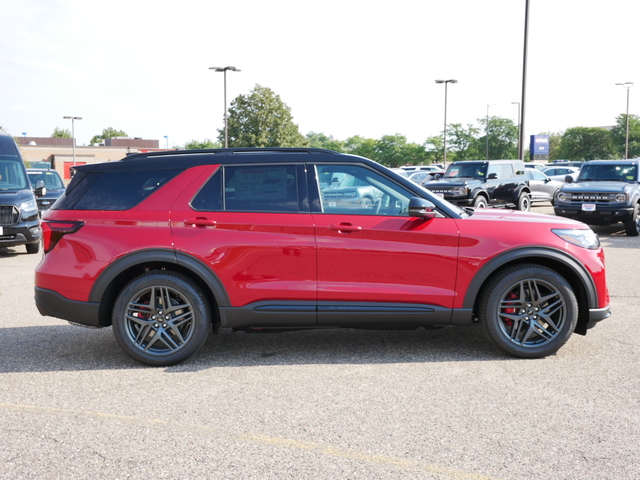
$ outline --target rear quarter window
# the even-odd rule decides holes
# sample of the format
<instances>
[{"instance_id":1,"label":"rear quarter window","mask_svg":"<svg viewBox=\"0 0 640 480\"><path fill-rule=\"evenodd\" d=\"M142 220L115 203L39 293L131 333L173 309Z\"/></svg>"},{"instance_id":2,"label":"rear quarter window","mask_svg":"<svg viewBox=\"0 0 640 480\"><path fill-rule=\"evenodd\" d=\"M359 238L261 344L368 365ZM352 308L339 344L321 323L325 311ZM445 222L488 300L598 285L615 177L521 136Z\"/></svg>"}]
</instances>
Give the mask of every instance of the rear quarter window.
<instances>
[{"instance_id":1,"label":"rear quarter window","mask_svg":"<svg viewBox=\"0 0 640 480\"><path fill-rule=\"evenodd\" d=\"M131 209L160 188L170 180L180 173L183 169L174 169L176 170L140 171L93 172L83 176L54 207L57 210L94 210L119 211Z\"/></svg>"}]
</instances>

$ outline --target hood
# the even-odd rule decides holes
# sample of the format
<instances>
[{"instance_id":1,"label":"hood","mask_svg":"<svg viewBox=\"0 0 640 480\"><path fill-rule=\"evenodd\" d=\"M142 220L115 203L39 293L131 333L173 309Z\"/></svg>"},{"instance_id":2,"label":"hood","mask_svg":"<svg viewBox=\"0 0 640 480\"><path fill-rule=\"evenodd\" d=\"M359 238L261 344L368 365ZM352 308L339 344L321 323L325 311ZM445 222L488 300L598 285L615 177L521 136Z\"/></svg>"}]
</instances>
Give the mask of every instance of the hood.
<instances>
[{"instance_id":1,"label":"hood","mask_svg":"<svg viewBox=\"0 0 640 480\"><path fill-rule=\"evenodd\" d=\"M19 205L24 202L35 199L33 193L30 189L16 190L4 190L0 189L0 205Z\"/></svg>"},{"instance_id":2,"label":"hood","mask_svg":"<svg viewBox=\"0 0 640 480\"><path fill-rule=\"evenodd\" d=\"M559 228L583 229L588 227L582 222L566 218L551 215L541 214L505 209L476 209L470 218L485 221L501 221L513 223L517 222L530 224L532 223L545 224Z\"/></svg>"},{"instance_id":3,"label":"hood","mask_svg":"<svg viewBox=\"0 0 640 480\"><path fill-rule=\"evenodd\" d=\"M568 183L562 187L562 191L569 193L589 191L594 192L602 192L615 193L623 191L630 187L629 183L621 181L584 181L586 182Z\"/></svg>"},{"instance_id":4,"label":"hood","mask_svg":"<svg viewBox=\"0 0 640 480\"><path fill-rule=\"evenodd\" d=\"M434 187L456 187L461 186L468 185L472 183L478 183L479 180L472 178L443 178L443 179L432 181L422 183L422 186L427 188Z\"/></svg>"}]
</instances>

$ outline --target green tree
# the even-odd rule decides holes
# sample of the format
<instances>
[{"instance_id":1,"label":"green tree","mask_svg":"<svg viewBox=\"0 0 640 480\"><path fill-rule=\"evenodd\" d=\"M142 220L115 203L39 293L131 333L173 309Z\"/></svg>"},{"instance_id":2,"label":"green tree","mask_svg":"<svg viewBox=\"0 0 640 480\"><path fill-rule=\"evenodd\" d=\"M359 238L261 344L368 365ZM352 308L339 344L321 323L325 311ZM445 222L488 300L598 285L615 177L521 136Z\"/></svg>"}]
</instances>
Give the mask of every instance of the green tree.
<instances>
[{"instance_id":1,"label":"green tree","mask_svg":"<svg viewBox=\"0 0 640 480\"><path fill-rule=\"evenodd\" d=\"M426 158L428 164L441 163L443 162L443 144L444 140L442 136L434 136L427 138L424 146ZM453 155L449 156L449 147L448 149L447 162L452 161Z\"/></svg>"},{"instance_id":2,"label":"green tree","mask_svg":"<svg viewBox=\"0 0 640 480\"><path fill-rule=\"evenodd\" d=\"M327 149L339 152L344 152L345 150L344 142L333 138L332 136L328 136L323 133L308 132L306 137L309 142L310 147L315 148L320 148Z\"/></svg>"},{"instance_id":3,"label":"green tree","mask_svg":"<svg viewBox=\"0 0 640 480\"><path fill-rule=\"evenodd\" d=\"M447 131L447 151L448 153L447 158L448 162L452 161L465 160L480 159L484 158L483 150L478 150L479 143L477 139L480 130L469 123L466 129L460 124L450 124ZM450 150L454 155L449 155Z\"/></svg>"},{"instance_id":4,"label":"green tree","mask_svg":"<svg viewBox=\"0 0 640 480\"><path fill-rule=\"evenodd\" d=\"M347 153L364 157L371 159L374 159L376 152L376 141L373 139L367 139L357 135L356 136L350 137L344 142L344 152Z\"/></svg>"},{"instance_id":5,"label":"green tree","mask_svg":"<svg viewBox=\"0 0 640 480\"><path fill-rule=\"evenodd\" d=\"M228 126L228 144L232 147L307 147L310 141L299 132L298 126L294 124L290 108L270 89L257 84L248 95L240 95L233 100L229 109ZM220 129L218 141L224 142L224 129Z\"/></svg>"},{"instance_id":6,"label":"green tree","mask_svg":"<svg viewBox=\"0 0 640 480\"><path fill-rule=\"evenodd\" d=\"M629 158L633 158L640 157L640 119L639 115L629 114L629 137L628 154ZM616 125L612 128L611 133L612 139L619 158L624 158L626 137L626 114L621 114L616 119Z\"/></svg>"},{"instance_id":7,"label":"green tree","mask_svg":"<svg viewBox=\"0 0 640 480\"><path fill-rule=\"evenodd\" d=\"M53 138L71 138L72 136L71 131L67 129L63 129L56 126L51 136Z\"/></svg>"},{"instance_id":8,"label":"green tree","mask_svg":"<svg viewBox=\"0 0 640 480\"><path fill-rule=\"evenodd\" d=\"M125 137L127 136L126 132L112 128L111 126L107 128L103 129L102 133L94 136L90 141L90 144L100 143L109 138L120 137Z\"/></svg>"},{"instance_id":9,"label":"green tree","mask_svg":"<svg viewBox=\"0 0 640 480\"><path fill-rule=\"evenodd\" d=\"M575 161L583 160L606 159L611 159L616 157L617 153L613 141L611 133L604 128L592 127L575 127L566 130L561 139L561 145L558 154L560 158Z\"/></svg>"},{"instance_id":10,"label":"green tree","mask_svg":"<svg viewBox=\"0 0 640 480\"><path fill-rule=\"evenodd\" d=\"M205 149L214 149L221 148L221 144L213 141L207 138L202 141L194 140L188 142L184 145L184 149L188 150Z\"/></svg>"},{"instance_id":11,"label":"green tree","mask_svg":"<svg viewBox=\"0 0 640 480\"><path fill-rule=\"evenodd\" d=\"M512 159L517 158L518 154L517 146L518 144L518 128L512 120L499 117L491 116L493 117L477 119L486 135L477 138L476 150L484 149L484 154L481 158L486 158L487 154L487 135L489 140L488 145L488 151L489 159Z\"/></svg>"}]
</instances>

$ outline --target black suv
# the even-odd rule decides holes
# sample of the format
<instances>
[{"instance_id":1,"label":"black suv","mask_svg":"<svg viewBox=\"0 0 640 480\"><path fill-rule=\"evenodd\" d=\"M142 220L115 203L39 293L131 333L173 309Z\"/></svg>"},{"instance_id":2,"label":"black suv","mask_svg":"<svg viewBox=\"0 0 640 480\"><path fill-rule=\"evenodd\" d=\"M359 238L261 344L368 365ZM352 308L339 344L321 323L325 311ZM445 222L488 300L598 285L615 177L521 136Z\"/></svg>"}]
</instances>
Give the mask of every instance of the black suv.
<instances>
[{"instance_id":1,"label":"black suv","mask_svg":"<svg viewBox=\"0 0 640 480\"><path fill-rule=\"evenodd\" d=\"M636 236L640 235L640 160L595 160L584 163L576 182L571 182L568 176L567 181L558 194L554 209L556 215L579 220L592 225L608 225L623 222L627 236Z\"/></svg>"},{"instance_id":2,"label":"black suv","mask_svg":"<svg viewBox=\"0 0 640 480\"><path fill-rule=\"evenodd\" d=\"M9 135L0 133L0 247L9 247L25 245L28 253L37 253L40 247L41 231L37 204L32 188L27 176L26 169L19 150L13 138ZM40 196L44 190L44 184L37 183L35 194Z\"/></svg>"},{"instance_id":3,"label":"black suv","mask_svg":"<svg viewBox=\"0 0 640 480\"><path fill-rule=\"evenodd\" d=\"M435 181L423 183L422 186L448 201L460 206L471 206L476 208L497 207L515 208L524 211L530 211L531 194L528 186L524 163L519 160L493 160L491 161L461 161L450 164L443 177Z\"/></svg>"}]
</instances>

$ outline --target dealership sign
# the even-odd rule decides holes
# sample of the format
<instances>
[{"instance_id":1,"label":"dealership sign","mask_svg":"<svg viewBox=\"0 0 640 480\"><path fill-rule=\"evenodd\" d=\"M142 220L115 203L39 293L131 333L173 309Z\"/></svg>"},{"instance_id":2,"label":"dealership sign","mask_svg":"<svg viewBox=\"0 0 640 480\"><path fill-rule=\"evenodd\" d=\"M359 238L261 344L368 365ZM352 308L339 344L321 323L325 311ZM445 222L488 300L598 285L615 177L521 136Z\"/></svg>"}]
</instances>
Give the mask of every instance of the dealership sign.
<instances>
[{"instance_id":1,"label":"dealership sign","mask_svg":"<svg viewBox=\"0 0 640 480\"><path fill-rule=\"evenodd\" d=\"M530 153L537 155L548 155L549 153L550 135L530 135Z\"/></svg>"}]
</instances>

